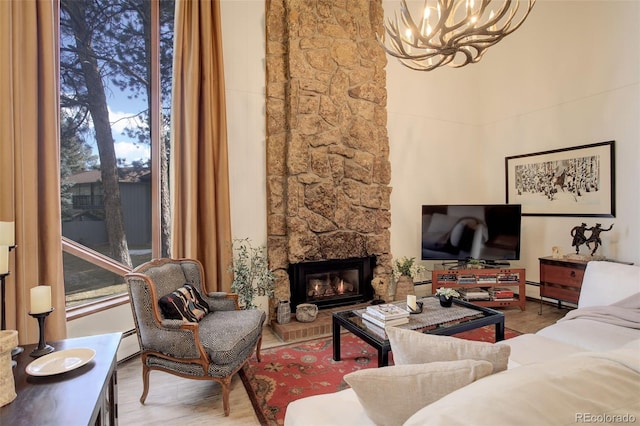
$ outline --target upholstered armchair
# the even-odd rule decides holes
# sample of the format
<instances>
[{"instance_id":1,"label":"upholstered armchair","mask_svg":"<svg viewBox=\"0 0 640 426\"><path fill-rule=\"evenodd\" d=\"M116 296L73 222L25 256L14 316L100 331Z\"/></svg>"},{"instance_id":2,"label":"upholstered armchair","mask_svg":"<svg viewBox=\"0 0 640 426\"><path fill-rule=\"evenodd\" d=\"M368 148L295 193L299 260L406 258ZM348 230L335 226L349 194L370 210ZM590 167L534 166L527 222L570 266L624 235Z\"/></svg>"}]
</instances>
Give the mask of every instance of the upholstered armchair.
<instances>
[{"instance_id":1,"label":"upholstered armchair","mask_svg":"<svg viewBox=\"0 0 640 426\"><path fill-rule=\"evenodd\" d=\"M255 350L259 362L262 330L266 315L261 310L239 310L237 295L223 292L208 292L205 283L202 265L197 260L178 259L156 259L141 265L126 276L133 314L141 351L141 359L143 367L143 392L139 402L144 404L149 388L149 376L152 369L187 378L218 381L222 387L223 403L225 416L229 415L229 393L232 376L245 364Z\"/></svg>"}]
</instances>

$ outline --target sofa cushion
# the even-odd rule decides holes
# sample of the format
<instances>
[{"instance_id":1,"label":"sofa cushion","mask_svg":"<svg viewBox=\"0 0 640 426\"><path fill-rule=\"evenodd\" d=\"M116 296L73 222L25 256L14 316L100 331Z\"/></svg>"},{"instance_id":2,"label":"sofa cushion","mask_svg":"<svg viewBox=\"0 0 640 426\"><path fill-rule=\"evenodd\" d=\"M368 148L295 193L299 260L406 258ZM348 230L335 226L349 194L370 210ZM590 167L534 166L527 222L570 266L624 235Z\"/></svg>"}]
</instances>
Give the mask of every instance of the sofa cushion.
<instances>
[{"instance_id":1,"label":"sofa cushion","mask_svg":"<svg viewBox=\"0 0 640 426\"><path fill-rule=\"evenodd\" d=\"M160 308L165 319L175 319L190 322L199 322L210 310L208 305L195 287L189 284L186 284L159 299L158 303Z\"/></svg>"},{"instance_id":2,"label":"sofa cushion","mask_svg":"<svg viewBox=\"0 0 640 426\"><path fill-rule=\"evenodd\" d=\"M343 390L327 394L317 395L307 397L296 400L287 405L284 422L284 426L375 426L375 424L367 415L359 401L357 395L351 387Z\"/></svg>"},{"instance_id":3,"label":"sofa cushion","mask_svg":"<svg viewBox=\"0 0 640 426\"><path fill-rule=\"evenodd\" d=\"M387 327L385 330L389 339L395 365L419 364L437 361L448 361L468 359L488 361L492 363L494 373L506 370L511 349L508 345L496 345L486 342L471 341L448 336L431 335L394 327Z\"/></svg>"},{"instance_id":4,"label":"sofa cushion","mask_svg":"<svg viewBox=\"0 0 640 426\"><path fill-rule=\"evenodd\" d=\"M595 306L609 305L626 298L635 293L640 292L640 266L628 265L614 262L600 261L592 261L587 264L582 282L578 305L579 308Z\"/></svg>"},{"instance_id":5,"label":"sofa cushion","mask_svg":"<svg viewBox=\"0 0 640 426\"><path fill-rule=\"evenodd\" d=\"M622 417L640 419L640 373L639 358L633 348L605 353L583 352L547 362L527 365L489 376L466 386L417 411L404 425L409 426L429 424L450 426L474 424L483 425L535 425L548 424L567 425L579 423L595 423L594 416L600 416L609 423L623 422Z\"/></svg>"},{"instance_id":6,"label":"sofa cushion","mask_svg":"<svg viewBox=\"0 0 640 426\"><path fill-rule=\"evenodd\" d=\"M511 349L509 360L509 368L535 363L548 361L584 351L582 348L535 334L523 334L495 344L497 345L508 345Z\"/></svg>"},{"instance_id":7,"label":"sofa cushion","mask_svg":"<svg viewBox=\"0 0 640 426\"><path fill-rule=\"evenodd\" d=\"M350 385L357 395L359 400L368 416L378 425L397 425L401 424L420 408L437 400L447 394L492 373L493 369L491 363L486 361L461 360L446 362L435 362L426 364L398 365L375 369L365 369L344 375L345 382Z\"/></svg>"},{"instance_id":8,"label":"sofa cushion","mask_svg":"<svg viewBox=\"0 0 640 426\"><path fill-rule=\"evenodd\" d=\"M213 363L219 366L224 365L233 365L238 358L243 359L243 352L249 349L246 342L257 341L261 334L266 315L262 310L256 309L244 310L215 311L208 315L199 324L199 334L201 342Z\"/></svg>"},{"instance_id":9,"label":"sofa cushion","mask_svg":"<svg viewBox=\"0 0 640 426\"><path fill-rule=\"evenodd\" d=\"M638 339L636 339L629 342L620 347L620 349L632 349L636 351L636 353L640 353L640 338Z\"/></svg>"},{"instance_id":10,"label":"sofa cushion","mask_svg":"<svg viewBox=\"0 0 640 426\"><path fill-rule=\"evenodd\" d=\"M618 326L588 319L574 319L567 321L561 321L544 328L536 333L536 335L559 341L591 351L604 351L616 349L622 346L628 342L640 338L640 330Z\"/></svg>"}]
</instances>

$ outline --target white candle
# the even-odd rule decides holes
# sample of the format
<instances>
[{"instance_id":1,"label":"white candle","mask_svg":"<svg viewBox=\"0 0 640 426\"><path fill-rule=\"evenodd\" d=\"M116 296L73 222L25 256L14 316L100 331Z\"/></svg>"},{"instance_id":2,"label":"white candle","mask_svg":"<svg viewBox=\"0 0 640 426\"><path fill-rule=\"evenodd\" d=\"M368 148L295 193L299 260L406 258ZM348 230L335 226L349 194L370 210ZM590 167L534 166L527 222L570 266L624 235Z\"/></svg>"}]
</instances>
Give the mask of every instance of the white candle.
<instances>
[{"instance_id":1,"label":"white candle","mask_svg":"<svg viewBox=\"0 0 640 426\"><path fill-rule=\"evenodd\" d=\"M9 270L9 247L6 245L0 245L0 275L3 274L8 274Z\"/></svg>"},{"instance_id":2,"label":"white candle","mask_svg":"<svg viewBox=\"0 0 640 426\"><path fill-rule=\"evenodd\" d=\"M4 222L0 221L0 245L15 246L15 222Z\"/></svg>"},{"instance_id":3,"label":"white candle","mask_svg":"<svg viewBox=\"0 0 640 426\"><path fill-rule=\"evenodd\" d=\"M407 295L407 305L410 309L414 311L417 310L416 297L415 295Z\"/></svg>"},{"instance_id":4,"label":"white candle","mask_svg":"<svg viewBox=\"0 0 640 426\"><path fill-rule=\"evenodd\" d=\"M30 290L31 302L31 308L30 313L33 314L41 313L50 311L52 307L51 302L51 286L45 286L41 285L36 287L35 287Z\"/></svg>"}]
</instances>

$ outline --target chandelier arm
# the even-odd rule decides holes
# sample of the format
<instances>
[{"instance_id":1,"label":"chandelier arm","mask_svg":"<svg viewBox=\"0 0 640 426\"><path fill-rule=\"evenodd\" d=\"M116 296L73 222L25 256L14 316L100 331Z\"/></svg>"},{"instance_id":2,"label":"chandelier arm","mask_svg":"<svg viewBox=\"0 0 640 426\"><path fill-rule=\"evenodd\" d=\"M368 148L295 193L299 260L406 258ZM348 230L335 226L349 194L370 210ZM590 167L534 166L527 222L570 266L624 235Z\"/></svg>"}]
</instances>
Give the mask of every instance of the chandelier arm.
<instances>
[{"instance_id":1,"label":"chandelier arm","mask_svg":"<svg viewBox=\"0 0 640 426\"><path fill-rule=\"evenodd\" d=\"M385 29L388 34L390 39L391 46L392 45L398 53L404 56L408 56L409 54L404 47L404 41L400 35L398 18L396 13L395 22L388 18L388 24L390 26ZM388 53L391 53L389 49L384 43L383 46Z\"/></svg>"},{"instance_id":2,"label":"chandelier arm","mask_svg":"<svg viewBox=\"0 0 640 426\"><path fill-rule=\"evenodd\" d=\"M494 20L475 28L474 30L461 34L454 35L450 40L450 44L463 46L480 44L487 44L487 46L483 48L485 49L498 42L521 26L531 10L531 9L536 0L529 0L528 3L529 4L527 12L524 16L513 28L506 30L510 25L518 10L512 10L502 29L495 31L487 31L487 28L495 24ZM506 12L506 8L503 7L503 10L497 16L498 21ZM477 37L486 37L483 39L478 41Z\"/></svg>"},{"instance_id":3,"label":"chandelier arm","mask_svg":"<svg viewBox=\"0 0 640 426\"><path fill-rule=\"evenodd\" d=\"M409 61L406 59L400 59L400 62L405 66L411 69L419 71L430 71L444 65L447 65L453 58L446 57L442 57L437 61L431 64L424 65L422 61L418 62L414 61Z\"/></svg>"},{"instance_id":4,"label":"chandelier arm","mask_svg":"<svg viewBox=\"0 0 640 426\"><path fill-rule=\"evenodd\" d=\"M452 63L450 66L454 68L458 68L466 65L473 62L474 56L467 50L469 49L461 49L456 52L457 53L463 54L465 59L460 64ZM452 58L452 59L456 56L453 56ZM476 54L477 56L477 52L476 50Z\"/></svg>"},{"instance_id":5,"label":"chandelier arm","mask_svg":"<svg viewBox=\"0 0 640 426\"><path fill-rule=\"evenodd\" d=\"M479 31L471 33L459 35L452 39L452 44L463 46L477 44L488 44L489 46L495 44L504 38L508 34L498 33L497 34L482 32Z\"/></svg>"},{"instance_id":6,"label":"chandelier arm","mask_svg":"<svg viewBox=\"0 0 640 426\"><path fill-rule=\"evenodd\" d=\"M523 17L511 28L507 30L504 34L505 36L510 34L519 28L524 22L529 15L536 1L537 0L528 0L528 4L527 9ZM517 8L513 12L514 17L520 5L518 4ZM509 21L509 25L511 24L512 18Z\"/></svg>"},{"instance_id":7,"label":"chandelier arm","mask_svg":"<svg viewBox=\"0 0 640 426\"><path fill-rule=\"evenodd\" d=\"M486 22L480 25L474 23L473 28L458 36L456 40L467 37L487 36L491 36L492 31L487 31L487 29L498 24L501 19L509 12L511 12L503 24L499 32L503 32L506 27L507 29L518 11L518 2L516 2L517 5L515 9L510 9L511 0L507 0L503 4L493 18L488 18ZM481 18L484 14L488 5L491 3L491 0L483 0L478 13L474 14L479 20L475 22L480 22Z\"/></svg>"},{"instance_id":8,"label":"chandelier arm","mask_svg":"<svg viewBox=\"0 0 640 426\"><path fill-rule=\"evenodd\" d=\"M444 10L446 13L443 12L437 26L440 29L434 33L439 34L440 45L444 46L450 44L449 39L445 39L445 36L451 33L455 33L459 29L468 25L468 21L465 13L465 19L462 19L457 22L447 22L449 17L455 16L458 14L458 10L463 4L461 1L457 2L450 0L439 0L440 4L445 4Z\"/></svg>"},{"instance_id":9,"label":"chandelier arm","mask_svg":"<svg viewBox=\"0 0 640 426\"><path fill-rule=\"evenodd\" d=\"M412 36L412 40L405 40L410 46L418 48L416 41L420 38L421 34L410 13L405 0L401 0L401 14L402 20L405 26L410 31Z\"/></svg>"},{"instance_id":10,"label":"chandelier arm","mask_svg":"<svg viewBox=\"0 0 640 426\"><path fill-rule=\"evenodd\" d=\"M512 27L511 26L512 22L522 6L520 1L515 1L515 8L509 8L512 2L511 0L507 0L503 5L498 13L494 17L493 19L488 21L479 27L485 29L498 24L499 22L508 12L509 16L504 21L501 27L500 32L506 36L506 35L510 34L522 25L528 16L536 0L527 0L527 10L519 21Z\"/></svg>"}]
</instances>

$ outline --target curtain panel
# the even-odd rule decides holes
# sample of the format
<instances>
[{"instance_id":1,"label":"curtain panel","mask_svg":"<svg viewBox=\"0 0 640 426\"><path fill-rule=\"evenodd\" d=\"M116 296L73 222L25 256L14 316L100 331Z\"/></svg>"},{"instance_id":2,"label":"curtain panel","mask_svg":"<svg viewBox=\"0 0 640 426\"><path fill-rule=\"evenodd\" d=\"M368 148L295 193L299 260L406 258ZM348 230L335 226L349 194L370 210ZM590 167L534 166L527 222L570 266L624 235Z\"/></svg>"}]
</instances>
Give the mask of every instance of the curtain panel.
<instances>
[{"instance_id":1,"label":"curtain panel","mask_svg":"<svg viewBox=\"0 0 640 426\"><path fill-rule=\"evenodd\" d=\"M0 221L15 221L16 247L10 254L10 273L6 282L6 314L7 328L18 330L20 344L35 343L39 338L37 321L28 315L30 308L30 289L38 285L50 285L52 290L52 304L55 310L46 320L46 338L52 340L66 338L65 299L62 263L59 152L59 123L56 2L51 0L0 1L0 95L4 101L0 105Z\"/></svg>"},{"instance_id":2,"label":"curtain panel","mask_svg":"<svg viewBox=\"0 0 640 426\"><path fill-rule=\"evenodd\" d=\"M230 291L232 275L229 269L232 259L225 94L221 32L220 8L218 1L198 1L176 0L173 78L171 148L171 167L172 257L177 258L185 257L197 259L203 264L209 291Z\"/></svg>"}]
</instances>

